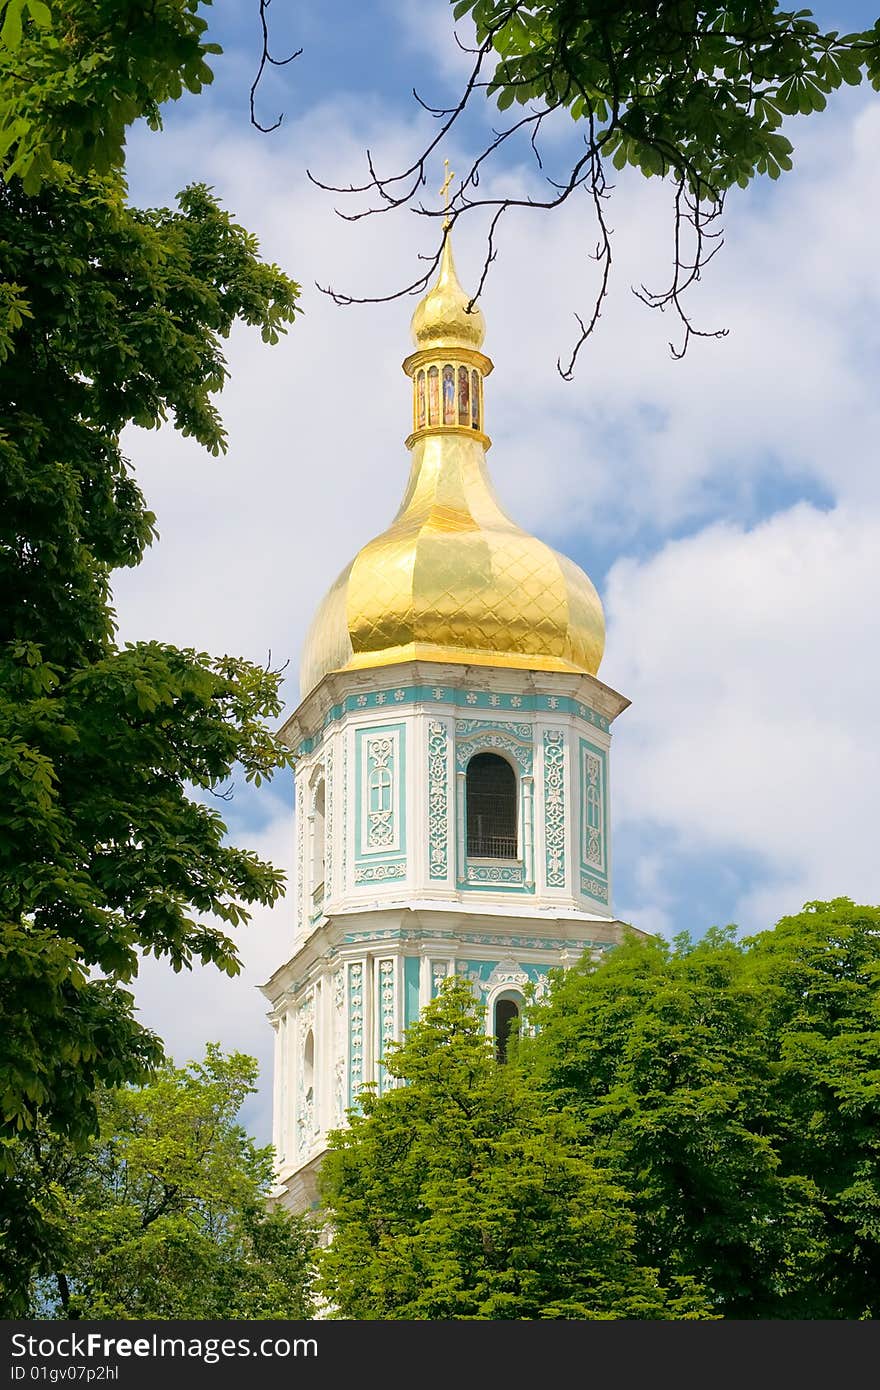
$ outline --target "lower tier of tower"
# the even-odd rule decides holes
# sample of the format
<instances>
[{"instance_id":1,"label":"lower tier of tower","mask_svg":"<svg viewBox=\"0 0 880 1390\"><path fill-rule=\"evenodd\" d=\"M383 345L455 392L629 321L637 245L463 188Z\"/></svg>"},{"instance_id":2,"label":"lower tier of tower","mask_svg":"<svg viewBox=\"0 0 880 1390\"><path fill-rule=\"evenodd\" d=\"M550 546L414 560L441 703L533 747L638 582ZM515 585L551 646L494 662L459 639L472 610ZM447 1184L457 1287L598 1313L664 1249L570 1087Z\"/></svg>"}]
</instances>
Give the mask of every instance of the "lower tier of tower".
<instances>
[{"instance_id":1,"label":"lower tier of tower","mask_svg":"<svg viewBox=\"0 0 880 1390\"><path fill-rule=\"evenodd\" d=\"M603 917L494 912L462 913L427 903L341 914L325 920L296 954L263 986L275 1035L273 1140L277 1159L276 1200L293 1211L305 1212L319 1205L318 1174L329 1131L345 1126L347 1110L357 1107L360 1088L372 1083L380 1093L392 1083L382 1062L389 1044L400 1040L450 974L467 979L485 1014L485 1026L502 1058L507 1034L530 992L539 998L548 991L550 970L570 966L585 955L597 960L622 939L623 923Z\"/></svg>"}]
</instances>

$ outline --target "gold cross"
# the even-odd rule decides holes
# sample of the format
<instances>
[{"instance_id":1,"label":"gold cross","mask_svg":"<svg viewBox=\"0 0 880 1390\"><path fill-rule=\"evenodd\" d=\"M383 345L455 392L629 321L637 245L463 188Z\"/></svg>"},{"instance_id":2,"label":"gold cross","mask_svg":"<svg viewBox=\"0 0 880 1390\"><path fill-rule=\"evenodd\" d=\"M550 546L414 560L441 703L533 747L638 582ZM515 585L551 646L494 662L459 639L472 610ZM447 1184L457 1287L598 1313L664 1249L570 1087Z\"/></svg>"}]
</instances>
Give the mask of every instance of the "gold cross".
<instances>
[{"instance_id":1,"label":"gold cross","mask_svg":"<svg viewBox=\"0 0 880 1390\"><path fill-rule=\"evenodd\" d=\"M454 177L454 173L449 168L449 158L443 160L446 173L446 177L439 191L444 198L445 214L443 225L444 229L448 228L450 224L448 215L449 209L449 189Z\"/></svg>"}]
</instances>

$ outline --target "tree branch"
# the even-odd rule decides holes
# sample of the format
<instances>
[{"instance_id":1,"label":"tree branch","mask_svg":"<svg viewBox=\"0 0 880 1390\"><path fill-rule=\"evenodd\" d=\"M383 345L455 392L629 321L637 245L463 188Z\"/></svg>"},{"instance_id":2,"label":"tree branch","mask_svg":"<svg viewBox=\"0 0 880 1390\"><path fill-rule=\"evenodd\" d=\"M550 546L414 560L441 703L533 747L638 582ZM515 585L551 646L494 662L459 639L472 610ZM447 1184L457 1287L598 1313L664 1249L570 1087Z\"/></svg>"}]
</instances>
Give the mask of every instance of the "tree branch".
<instances>
[{"instance_id":1,"label":"tree branch","mask_svg":"<svg viewBox=\"0 0 880 1390\"><path fill-rule=\"evenodd\" d=\"M284 67L302 54L302 48L298 49L285 58L279 59L272 56L269 50L269 39L267 13L271 0L259 0L259 16L262 34L262 50L258 70L250 90L249 102L251 124L263 133L270 133L282 125L284 115L282 111L274 123L268 126L261 125L255 114L255 103L256 93L267 64L278 67Z\"/></svg>"}]
</instances>

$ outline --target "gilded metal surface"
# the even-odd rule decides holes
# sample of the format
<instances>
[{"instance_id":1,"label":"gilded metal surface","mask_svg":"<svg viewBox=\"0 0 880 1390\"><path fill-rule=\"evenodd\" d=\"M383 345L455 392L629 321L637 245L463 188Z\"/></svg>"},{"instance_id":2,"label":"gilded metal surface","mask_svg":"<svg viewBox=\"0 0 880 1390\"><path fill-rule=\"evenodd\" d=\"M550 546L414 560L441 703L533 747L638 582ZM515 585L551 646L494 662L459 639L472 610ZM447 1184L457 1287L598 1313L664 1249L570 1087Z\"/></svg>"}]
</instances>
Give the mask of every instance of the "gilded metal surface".
<instances>
[{"instance_id":1,"label":"gilded metal surface","mask_svg":"<svg viewBox=\"0 0 880 1390\"><path fill-rule=\"evenodd\" d=\"M328 670L392 664L411 657L451 662L532 669L597 672L604 648L604 621L600 600L590 580L576 565L518 527L501 510L488 479L483 444L463 433L426 434L414 444L411 475L401 509L389 529L364 547L334 585L317 614L304 653L301 684L305 695Z\"/></svg>"},{"instance_id":2,"label":"gilded metal surface","mask_svg":"<svg viewBox=\"0 0 880 1390\"><path fill-rule=\"evenodd\" d=\"M502 510L494 494L485 464L486 435L463 427L427 426L409 436L413 464L402 505L390 528L362 548L320 605L305 645L300 681L304 696L331 670L380 667L413 658L493 667L597 673L604 649L604 613L594 586L578 566L517 526ZM440 360L448 348L461 344L466 332L474 350L483 342L483 317L463 313L468 300L457 280L447 238L439 279L413 316L414 337L426 360Z\"/></svg>"},{"instance_id":3,"label":"gilded metal surface","mask_svg":"<svg viewBox=\"0 0 880 1390\"><path fill-rule=\"evenodd\" d=\"M446 348L461 346L480 349L485 336L485 321L479 306L475 304L470 313L466 312L470 297L461 287L456 273L449 236L447 236L443 249L437 282L420 302L413 315L411 325L413 341L417 349Z\"/></svg>"}]
</instances>

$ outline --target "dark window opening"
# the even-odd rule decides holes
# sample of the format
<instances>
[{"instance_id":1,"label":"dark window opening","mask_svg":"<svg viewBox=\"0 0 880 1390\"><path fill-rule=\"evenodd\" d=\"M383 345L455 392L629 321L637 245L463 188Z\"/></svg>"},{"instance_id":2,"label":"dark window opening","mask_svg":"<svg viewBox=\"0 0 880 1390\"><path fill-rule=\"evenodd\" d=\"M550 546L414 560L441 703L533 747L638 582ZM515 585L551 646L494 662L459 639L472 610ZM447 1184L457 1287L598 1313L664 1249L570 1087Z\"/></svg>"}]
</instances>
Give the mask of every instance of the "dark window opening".
<instances>
[{"instance_id":1,"label":"dark window opening","mask_svg":"<svg viewBox=\"0 0 880 1390\"><path fill-rule=\"evenodd\" d=\"M513 1025L519 1018L519 1007L515 1000L508 998L500 998L495 1005L495 1023L496 1057L499 1064L507 1061L508 1045Z\"/></svg>"},{"instance_id":2,"label":"dark window opening","mask_svg":"<svg viewBox=\"0 0 880 1390\"><path fill-rule=\"evenodd\" d=\"M468 856L507 859L517 859L517 786L516 775L508 762L495 753L479 753L470 760L466 773L467 851Z\"/></svg>"}]
</instances>

